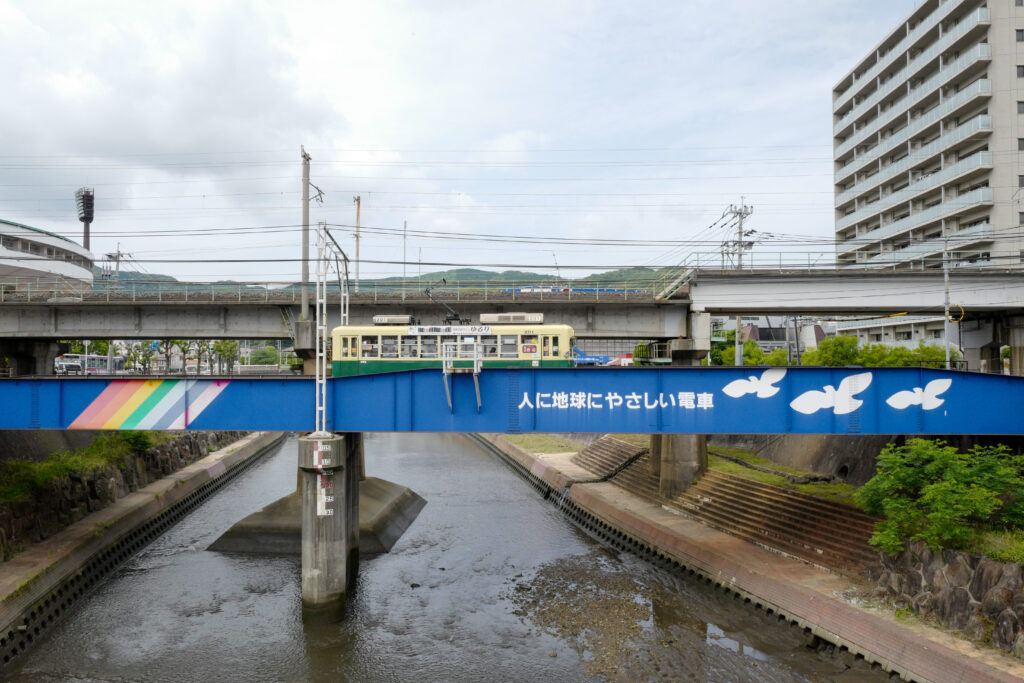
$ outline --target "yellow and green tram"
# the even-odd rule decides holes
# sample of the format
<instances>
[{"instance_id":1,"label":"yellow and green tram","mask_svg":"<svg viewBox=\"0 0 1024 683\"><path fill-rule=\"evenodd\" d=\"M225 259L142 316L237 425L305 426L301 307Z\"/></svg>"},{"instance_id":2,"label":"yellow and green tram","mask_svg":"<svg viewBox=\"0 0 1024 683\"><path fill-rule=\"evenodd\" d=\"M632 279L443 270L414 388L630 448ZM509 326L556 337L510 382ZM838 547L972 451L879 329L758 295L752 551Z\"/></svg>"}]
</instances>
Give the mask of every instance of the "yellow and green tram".
<instances>
[{"instance_id":1,"label":"yellow and green tram","mask_svg":"<svg viewBox=\"0 0 1024 683\"><path fill-rule=\"evenodd\" d=\"M521 323L418 325L411 320L406 324L377 324L370 326L343 326L332 330L332 377L375 374L407 370L442 367L442 347L447 343L455 343L460 351L458 357L463 368L470 358L463 349L479 343L483 367L571 367L574 330L566 324ZM541 314L533 314L530 318L543 320ZM386 321L398 316L378 316Z\"/></svg>"}]
</instances>

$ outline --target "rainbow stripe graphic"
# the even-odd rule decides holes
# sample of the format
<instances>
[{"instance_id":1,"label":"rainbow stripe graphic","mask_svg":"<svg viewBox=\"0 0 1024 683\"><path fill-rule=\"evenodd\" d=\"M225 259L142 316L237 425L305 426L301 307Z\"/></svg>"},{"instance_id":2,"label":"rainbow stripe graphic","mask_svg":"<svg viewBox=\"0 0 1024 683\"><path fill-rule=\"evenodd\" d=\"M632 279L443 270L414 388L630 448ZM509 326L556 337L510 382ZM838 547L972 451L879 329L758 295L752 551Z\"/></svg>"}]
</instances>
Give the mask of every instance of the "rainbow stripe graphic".
<instances>
[{"instance_id":1,"label":"rainbow stripe graphic","mask_svg":"<svg viewBox=\"0 0 1024 683\"><path fill-rule=\"evenodd\" d=\"M231 381L229 380L175 380L115 380L80 413L70 425L68 429L182 430L203 412Z\"/></svg>"}]
</instances>

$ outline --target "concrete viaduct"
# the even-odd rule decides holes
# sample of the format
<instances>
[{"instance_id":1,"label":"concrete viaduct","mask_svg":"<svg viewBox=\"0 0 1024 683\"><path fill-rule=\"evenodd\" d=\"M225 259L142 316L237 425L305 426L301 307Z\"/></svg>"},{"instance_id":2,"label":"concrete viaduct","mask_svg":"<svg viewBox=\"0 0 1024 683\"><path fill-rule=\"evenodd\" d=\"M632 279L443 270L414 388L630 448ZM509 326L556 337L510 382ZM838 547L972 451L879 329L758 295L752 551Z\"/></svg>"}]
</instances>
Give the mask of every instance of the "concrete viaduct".
<instances>
[{"instance_id":1,"label":"concrete viaduct","mask_svg":"<svg viewBox=\"0 0 1024 683\"><path fill-rule=\"evenodd\" d=\"M484 312L543 311L548 319L570 324L581 339L673 339L678 350L698 355L710 348L710 315L943 313L945 288L941 272L822 271L686 271L662 290L578 291L530 291L488 288L437 288L431 295L471 319ZM300 293L296 288L277 290L249 286L175 283L161 286L98 290L76 297L45 290L0 292L0 352L35 366L34 372L45 373L52 364L54 339L259 338L295 338L302 348L306 329L299 321ZM957 271L950 275L950 300L977 326L969 345L979 349L978 358L993 356L1003 344L1015 349L1013 368L1024 367L1024 278L1013 272ZM350 293L350 322L367 325L377 313L407 313L425 321L440 321L445 311L421 291L366 290ZM338 293L329 296L328 329L339 323Z\"/></svg>"}]
</instances>

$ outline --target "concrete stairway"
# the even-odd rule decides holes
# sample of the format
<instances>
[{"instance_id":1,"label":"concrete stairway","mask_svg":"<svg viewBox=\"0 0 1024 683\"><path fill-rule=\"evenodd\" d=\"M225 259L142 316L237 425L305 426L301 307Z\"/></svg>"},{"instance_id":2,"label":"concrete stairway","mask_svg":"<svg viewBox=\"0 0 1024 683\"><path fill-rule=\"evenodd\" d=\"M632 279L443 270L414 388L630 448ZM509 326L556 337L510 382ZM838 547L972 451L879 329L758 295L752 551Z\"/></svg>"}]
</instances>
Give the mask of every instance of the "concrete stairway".
<instances>
[{"instance_id":1,"label":"concrete stairway","mask_svg":"<svg viewBox=\"0 0 1024 683\"><path fill-rule=\"evenodd\" d=\"M572 462L594 473L596 479L605 479L636 456L645 451L645 447L639 446L605 435L572 457Z\"/></svg>"},{"instance_id":2,"label":"concrete stairway","mask_svg":"<svg viewBox=\"0 0 1024 683\"><path fill-rule=\"evenodd\" d=\"M859 573L878 561L878 552L867 544L876 520L853 507L828 501L748 479L711 470L704 475L698 483L668 503L705 524L767 548L800 558L825 568L841 572Z\"/></svg>"}]
</instances>

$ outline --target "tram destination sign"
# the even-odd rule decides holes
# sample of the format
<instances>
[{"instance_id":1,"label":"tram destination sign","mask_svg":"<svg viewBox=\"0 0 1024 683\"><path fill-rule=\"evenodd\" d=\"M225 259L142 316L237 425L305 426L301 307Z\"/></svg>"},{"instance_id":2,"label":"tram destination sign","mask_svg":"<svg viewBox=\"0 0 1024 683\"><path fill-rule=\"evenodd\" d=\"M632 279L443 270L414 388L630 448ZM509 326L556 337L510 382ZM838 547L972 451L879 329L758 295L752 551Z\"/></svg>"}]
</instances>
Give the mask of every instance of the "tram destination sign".
<instances>
[{"instance_id":1,"label":"tram destination sign","mask_svg":"<svg viewBox=\"0 0 1024 683\"><path fill-rule=\"evenodd\" d=\"M437 326L410 326L407 334L411 335L487 335L491 334L491 326L487 325L441 325Z\"/></svg>"}]
</instances>

